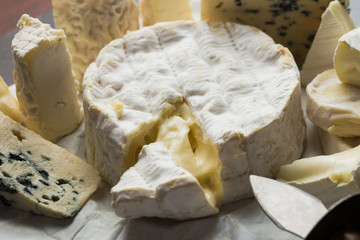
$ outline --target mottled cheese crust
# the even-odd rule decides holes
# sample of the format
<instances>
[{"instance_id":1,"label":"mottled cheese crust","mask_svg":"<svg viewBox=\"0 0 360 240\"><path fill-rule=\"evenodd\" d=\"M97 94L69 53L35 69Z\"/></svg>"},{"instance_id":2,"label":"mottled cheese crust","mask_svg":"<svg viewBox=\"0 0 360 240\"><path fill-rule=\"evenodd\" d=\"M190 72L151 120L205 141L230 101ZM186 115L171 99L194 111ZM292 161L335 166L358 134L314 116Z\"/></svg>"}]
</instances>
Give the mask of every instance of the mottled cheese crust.
<instances>
[{"instance_id":1,"label":"mottled cheese crust","mask_svg":"<svg viewBox=\"0 0 360 240\"><path fill-rule=\"evenodd\" d=\"M138 29L140 24L138 23L139 13L138 6L134 0L52 0L54 20L57 28L64 30L67 36L67 42L72 58L72 62L75 76L79 84L80 90L82 85L83 76L89 64L95 60L100 50L112 40L123 36L126 32Z\"/></svg>"},{"instance_id":2,"label":"mottled cheese crust","mask_svg":"<svg viewBox=\"0 0 360 240\"><path fill-rule=\"evenodd\" d=\"M38 135L17 123L1 113L0 114L0 201L6 205L11 206L18 209L52 217L61 218L73 217L96 189L100 181L100 178L97 171L84 161L60 147L47 141Z\"/></svg>"},{"instance_id":3,"label":"mottled cheese crust","mask_svg":"<svg viewBox=\"0 0 360 240\"><path fill-rule=\"evenodd\" d=\"M84 98L87 156L90 162L99 169L106 180L112 184L117 183L121 175L131 166L135 164L142 146L155 141L158 127L171 116L178 115L179 106L183 104L188 105L205 139L213 145L222 164L220 176L223 187L223 202L228 203L252 195L248 178L250 173L266 176L274 177L281 165L292 161L301 155L305 131L305 127L300 99L299 73L296 65L288 50L274 43L271 38L255 28L233 23L219 23L180 21L180 22L157 24L126 35L121 39L113 41L102 50L95 63L91 64L85 75Z\"/></svg>"}]
</instances>

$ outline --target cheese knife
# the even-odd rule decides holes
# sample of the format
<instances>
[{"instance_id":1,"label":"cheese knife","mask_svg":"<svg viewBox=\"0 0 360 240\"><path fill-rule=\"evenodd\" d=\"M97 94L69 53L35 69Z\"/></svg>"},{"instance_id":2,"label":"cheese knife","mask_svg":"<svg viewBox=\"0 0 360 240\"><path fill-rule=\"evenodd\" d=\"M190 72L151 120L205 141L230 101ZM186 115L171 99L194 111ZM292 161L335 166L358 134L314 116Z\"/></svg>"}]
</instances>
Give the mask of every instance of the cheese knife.
<instances>
[{"instance_id":1,"label":"cheese knife","mask_svg":"<svg viewBox=\"0 0 360 240\"><path fill-rule=\"evenodd\" d=\"M320 200L296 187L271 179L259 176L251 175L250 178L251 185L255 196L263 210L278 227L305 239L314 239L318 240L325 239L360 239L360 195L356 194L345 198L336 203L328 209L324 206Z\"/></svg>"}]
</instances>

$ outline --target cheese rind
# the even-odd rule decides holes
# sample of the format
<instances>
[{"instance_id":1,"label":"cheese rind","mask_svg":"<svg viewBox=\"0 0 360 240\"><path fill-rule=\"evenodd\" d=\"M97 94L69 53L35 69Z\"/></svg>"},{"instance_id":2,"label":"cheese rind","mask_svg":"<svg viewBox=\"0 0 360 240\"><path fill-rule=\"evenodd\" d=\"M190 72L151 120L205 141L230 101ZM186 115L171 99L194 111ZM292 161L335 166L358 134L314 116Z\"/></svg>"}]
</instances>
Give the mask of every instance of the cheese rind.
<instances>
[{"instance_id":1,"label":"cheese rind","mask_svg":"<svg viewBox=\"0 0 360 240\"><path fill-rule=\"evenodd\" d=\"M64 30L67 36L66 40L72 57L72 63L76 79L79 84L79 90L82 89L83 76L89 64L95 60L100 50L113 39L120 38L128 31L136 30L140 27L138 22L139 14L138 6L134 0L52 0L54 20L57 28Z\"/></svg>"},{"instance_id":2,"label":"cheese rind","mask_svg":"<svg viewBox=\"0 0 360 240\"><path fill-rule=\"evenodd\" d=\"M321 22L306 58L301 70L301 82L304 87L315 78L317 74L334 67L334 54L340 37L351 30L355 29L355 26L349 14L344 7L339 1L336 0L331 2L321 17Z\"/></svg>"},{"instance_id":3,"label":"cheese rind","mask_svg":"<svg viewBox=\"0 0 360 240\"><path fill-rule=\"evenodd\" d=\"M66 37L64 31L53 29L47 24L43 24L38 20L27 15L23 15L19 21L18 25L20 30L15 36L12 42L12 51L15 65L14 76L14 80L16 87L16 92L22 114L24 114L26 126L50 141L56 141L61 137L74 131L79 125L83 117L83 111L78 98L78 93L71 66L71 57L65 41Z\"/></svg>"},{"instance_id":4,"label":"cheese rind","mask_svg":"<svg viewBox=\"0 0 360 240\"><path fill-rule=\"evenodd\" d=\"M307 86L306 90L307 94L306 111L311 121L317 126L327 131L331 134L341 137L353 137L360 136L360 112L359 108L360 100L360 88L349 84L346 84L340 81L334 69L330 69L320 74Z\"/></svg>"},{"instance_id":5,"label":"cheese rind","mask_svg":"<svg viewBox=\"0 0 360 240\"><path fill-rule=\"evenodd\" d=\"M14 120L20 123L24 123L25 121L24 117L20 111L19 103L18 102L16 98L10 92L8 87L0 75L0 111Z\"/></svg>"},{"instance_id":6,"label":"cheese rind","mask_svg":"<svg viewBox=\"0 0 360 240\"><path fill-rule=\"evenodd\" d=\"M73 217L96 189L100 181L98 173L88 164L79 158L60 147L47 141L38 135L17 123L1 113L0 114L0 130L1 134L0 143L0 201L9 206L22 210L42 215L59 218L64 218Z\"/></svg>"},{"instance_id":7,"label":"cheese rind","mask_svg":"<svg viewBox=\"0 0 360 240\"><path fill-rule=\"evenodd\" d=\"M360 137L346 138L340 137L333 135L326 131L320 128L317 129L321 145L323 150L326 155L328 155L344 151L355 147L359 145L360 145Z\"/></svg>"},{"instance_id":8,"label":"cheese rind","mask_svg":"<svg viewBox=\"0 0 360 240\"><path fill-rule=\"evenodd\" d=\"M279 43L289 48L295 59L300 69L305 59L306 55L310 48L313 39L320 24L322 14L332 0L307 1L309 0L286 1L280 0L267 1L259 0L207 0L201 2L201 16L202 20L220 21L237 22L254 26L262 30L273 38L276 43ZM349 4L348 0L342 1L346 8Z\"/></svg>"}]
</instances>

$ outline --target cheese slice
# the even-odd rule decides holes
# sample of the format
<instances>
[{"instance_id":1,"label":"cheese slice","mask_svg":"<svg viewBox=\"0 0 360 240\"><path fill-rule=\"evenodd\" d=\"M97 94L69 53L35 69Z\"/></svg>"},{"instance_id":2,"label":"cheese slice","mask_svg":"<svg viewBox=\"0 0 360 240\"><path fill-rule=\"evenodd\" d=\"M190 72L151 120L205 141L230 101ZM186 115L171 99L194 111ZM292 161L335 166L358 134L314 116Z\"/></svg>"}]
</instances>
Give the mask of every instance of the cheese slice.
<instances>
[{"instance_id":1,"label":"cheese slice","mask_svg":"<svg viewBox=\"0 0 360 240\"><path fill-rule=\"evenodd\" d=\"M360 136L360 88L349 84L346 84L340 81L334 69L331 69L319 74L306 88L307 95L306 110L310 120L316 125L334 135L341 137L353 137Z\"/></svg>"},{"instance_id":2,"label":"cheese slice","mask_svg":"<svg viewBox=\"0 0 360 240\"><path fill-rule=\"evenodd\" d=\"M14 120L20 123L23 123L25 119L24 118L24 117L20 111L19 104L16 98L10 92L8 87L1 76L0 77L0 111Z\"/></svg>"},{"instance_id":3,"label":"cheese slice","mask_svg":"<svg viewBox=\"0 0 360 240\"><path fill-rule=\"evenodd\" d=\"M330 3L326 10L322 15L321 22L306 58L301 70L301 82L304 87L320 73L326 70L334 68L333 62L335 50L338 43L339 38L344 34L356 28L349 14L343 6L339 1L335 0Z\"/></svg>"},{"instance_id":4,"label":"cheese slice","mask_svg":"<svg viewBox=\"0 0 360 240\"><path fill-rule=\"evenodd\" d=\"M355 147L359 145L360 145L360 137L356 137L350 138L351 137L346 138L340 137L333 135L326 131L320 128L318 128L318 134L322 148L325 154L329 155L332 154L344 151Z\"/></svg>"},{"instance_id":5,"label":"cheese slice","mask_svg":"<svg viewBox=\"0 0 360 240\"><path fill-rule=\"evenodd\" d=\"M336 70L337 76L338 74L340 80L346 83L348 83L356 86L360 86L360 27L345 34L339 39L337 48L336 49L334 59L334 66Z\"/></svg>"},{"instance_id":6,"label":"cheese slice","mask_svg":"<svg viewBox=\"0 0 360 240\"><path fill-rule=\"evenodd\" d=\"M101 49L113 39L120 38L128 31L139 29L139 21L138 23L139 13L138 6L134 0L114 0L110 1L98 0L52 0L54 20L56 28L64 30L67 36L66 40L72 57L72 64L76 79L79 84L79 90L82 90L83 75L90 63L94 61Z\"/></svg>"},{"instance_id":7,"label":"cheese slice","mask_svg":"<svg viewBox=\"0 0 360 240\"><path fill-rule=\"evenodd\" d=\"M351 149L331 155L311 157L297 160L290 164L282 166L277 176L277 180L283 181L295 186L317 197L327 206L329 206L344 197L352 194L359 193L360 181L360 146Z\"/></svg>"},{"instance_id":8,"label":"cheese slice","mask_svg":"<svg viewBox=\"0 0 360 240\"><path fill-rule=\"evenodd\" d=\"M189 0L171 0L173 1L167 0L139 0L140 11L141 15L142 23L143 26L147 26L152 25L158 22L170 21L183 20L191 20L193 19L192 15L192 11Z\"/></svg>"},{"instance_id":9,"label":"cheese slice","mask_svg":"<svg viewBox=\"0 0 360 240\"><path fill-rule=\"evenodd\" d=\"M316 1L302 0L293 1L275 0L271 1L255 0L207 0L201 2L201 20L224 21L235 22L252 25L262 30L273 38L276 43L279 43L289 48L295 59L300 69L308 52L321 21L321 16L331 1L332 0L320 0ZM346 7L350 4L348 0L344 0L340 2Z\"/></svg>"},{"instance_id":10,"label":"cheese slice","mask_svg":"<svg viewBox=\"0 0 360 240\"><path fill-rule=\"evenodd\" d=\"M47 141L38 135L1 113L0 114L0 131L1 135L0 140L0 201L6 205L22 210L52 217L61 218L73 217L96 189L100 180L98 173L88 164L81 159L71 154L64 149Z\"/></svg>"},{"instance_id":11,"label":"cheese slice","mask_svg":"<svg viewBox=\"0 0 360 240\"><path fill-rule=\"evenodd\" d=\"M52 29L50 25L41 23L38 19L32 18L25 14L21 18L18 23L19 31L15 36L12 42L12 52L15 66L14 75L14 80L16 87L16 92L22 113L24 114L27 127L31 129L50 141L56 141L61 137L74 131L83 119L83 111L78 98L78 93L71 66L71 57L66 44L66 37L63 30Z\"/></svg>"},{"instance_id":12,"label":"cheese slice","mask_svg":"<svg viewBox=\"0 0 360 240\"><path fill-rule=\"evenodd\" d=\"M139 153L144 146L159 141L166 147L180 167L185 169L197 178L202 175L212 183L208 186L198 181L206 194L215 196L216 202L229 203L252 195L248 174L255 173L263 176L274 177L281 165L288 163L300 156L305 134L305 126L301 104L299 72L293 58L287 49L274 43L272 39L258 29L234 23L179 21L157 24L129 33L122 39L114 40L102 50L95 62L89 66L84 78L84 101L87 157L90 163L96 167L110 184L125 181L124 172L137 163ZM180 158L190 162L198 157L203 160L196 165L181 164ZM178 126L177 137L170 137L170 130ZM222 186L222 191L217 195L218 188L218 181ZM189 145L195 150L190 153ZM219 172L219 181L216 174L209 174ZM199 165L205 172L198 170Z\"/></svg>"}]
</instances>

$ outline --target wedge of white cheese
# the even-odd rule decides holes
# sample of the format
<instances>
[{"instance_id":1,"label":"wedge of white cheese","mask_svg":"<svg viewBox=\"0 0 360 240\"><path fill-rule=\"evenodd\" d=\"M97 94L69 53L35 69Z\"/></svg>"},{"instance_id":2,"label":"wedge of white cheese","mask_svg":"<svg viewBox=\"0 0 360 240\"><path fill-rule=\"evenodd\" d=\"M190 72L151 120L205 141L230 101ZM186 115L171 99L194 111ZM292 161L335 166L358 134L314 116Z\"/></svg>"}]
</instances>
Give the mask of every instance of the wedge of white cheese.
<instances>
[{"instance_id":1,"label":"wedge of white cheese","mask_svg":"<svg viewBox=\"0 0 360 240\"><path fill-rule=\"evenodd\" d=\"M140 12L141 17L143 26L147 26L152 25L158 22L170 21L183 20L193 20L192 13L192 9L190 5L190 0L180 0L182 1L176 0L139 0Z\"/></svg>"},{"instance_id":2,"label":"wedge of white cheese","mask_svg":"<svg viewBox=\"0 0 360 240\"><path fill-rule=\"evenodd\" d=\"M191 162L197 156L202 160L198 163L204 170L208 168L217 174L202 174L206 177L213 176L210 182L216 186L220 181L222 190L215 205L232 202L252 195L248 177L252 173L265 176L274 177L282 164L288 163L300 156L305 133L305 126L300 98L299 72L293 58L287 49L274 43L272 39L257 29L236 23L179 21L158 24L129 33L122 39L114 40L102 50L95 63L91 64L84 77L84 101L86 136L86 149L89 162L97 168L109 183L116 184L127 169L136 164L139 153L144 146L157 141L163 142L179 165L200 180L202 173L198 168L186 167L179 162L179 154ZM170 133L170 119L174 119L178 128L177 143L171 144L172 140L166 137L166 132ZM202 184L203 191L208 195L218 196L215 189ZM161 138L163 126L167 129ZM181 149L189 149L190 144L192 152ZM123 176L120 181L125 181Z\"/></svg>"},{"instance_id":3,"label":"wedge of white cheese","mask_svg":"<svg viewBox=\"0 0 360 240\"><path fill-rule=\"evenodd\" d=\"M64 30L67 36L66 40L72 57L72 64L76 79L79 83L79 91L81 88L84 74L89 64L95 60L100 50L113 39L120 38L128 31L139 29L139 12L137 3L133 0L113 0L109 1L101 0L52 0L54 20L56 28Z\"/></svg>"},{"instance_id":4,"label":"wedge of white cheese","mask_svg":"<svg viewBox=\"0 0 360 240\"><path fill-rule=\"evenodd\" d=\"M359 193L360 183L360 146L351 149L331 155L311 157L297 160L290 164L282 166L277 176L277 180L286 182L299 188L317 197L327 206L329 206L342 198L351 194Z\"/></svg>"},{"instance_id":5,"label":"wedge of white cheese","mask_svg":"<svg viewBox=\"0 0 360 240\"><path fill-rule=\"evenodd\" d=\"M71 61L71 57L66 44L66 37L64 31L60 30L52 29L49 24L43 24L38 19L32 18L25 14L21 18L18 24L19 30L12 42L12 52L15 66L14 75L14 80L16 87L16 92L22 113L24 114L27 127L31 129L50 141L56 141L61 137L74 131L79 125L83 118L83 110L78 98L78 93L76 83L72 72Z\"/></svg>"},{"instance_id":6,"label":"wedge of white cheese","mask_svg":"<svg viewBox=\"0 0 360 240\"><path fill-rule=\"evenodd\" d=\"M336 73L335 69L331 69L320 74L309 84L306 89L307 96L306 111L310 120L317 126L327 131L331 134L341 137L353 137L360 136L360 110L359 106L360 102L360 88L349 84L346 84L340 81Z\"/></svg>"},{"instance_id":7,"label":"wedge of white cheese","mask_svg":"<svg viewBox=\"0 0 360 240\"><path fill-rule=\"evenodd\" d=\"M331 2L321 17L321 22L306 58L301 70L301 82L304 87L317 76L316 75L326 70L334 68L334 54L340 37L351 30L355 29L355 26L349 14L342 4L337 0Z\"/></svg>"},{"instance_id":8,"label":"wedge of white cheese","mask_svg":"<svg viewBox=\"0 0 360 240\"><path fill-rule=\"evenodd\" d=\"M348 138L340 137L331 134L327 131L324 130L320 128L318 128L318 134L322 148L325 154L329 155L332 154L344 151L355 147L359 145L360 145L360 137L352 137L354 138L346 137Z\"/></svg>"},{"instance_id":9,"label":"wedge of white cheese","mask_svg":"<svg viewBox=\"0 0 360 240\"><path fill-rule=\"evenodd\" d=\"M0 201L4 204L18 209L52 217L61 218L73 217L97 188L100 178L97 171L83 160L68 152L64 149L48 141L1 113L0 114Z\"/></svg>"},{"instance_id":10,"label":"wedge of white cheese","mask_svg":"<svg viewBox=\"0 0 360 240\"><path fill-rule=\"evenodd\" d=\"M336 49L334 59L334 66L338 75L340 80L347 83L360 87L360 27L345 34L339 39L337 48Z\"/></svg>"},{"instance_id":11,"label":"wedge of white cheese","mask_svg":"<svg viewBox=\"0 0 360 240\"><path fill-rule=\"evenodd\" d=\"M0 75L0 111L14 120L20 123L24 123L25 121L24 117L20 110L19 104L16 98L10 92L8 87Z\"/></svg>"},{"instance_id":12,"label":"wedge of white cheese","mask_svg":"<svg viewBox=\"0 0 360 240\"><path fill-rule=\"evenodd\" d=\"M254 26L262 30L273 38L276 43L279 43L289 48L295 59L300 69L305 59L306 55L309 50L321 21L321 17L323 13L328 6L331 0L319 0L315 1L303 0L290 1L278 0L267 1L259 0L207 0L201 2L201 16L202 20L237 22ZM347 8L349 4L349 0L341 0L340 2Z\"/></svg>"}]
</instances>

